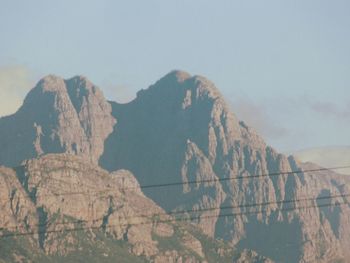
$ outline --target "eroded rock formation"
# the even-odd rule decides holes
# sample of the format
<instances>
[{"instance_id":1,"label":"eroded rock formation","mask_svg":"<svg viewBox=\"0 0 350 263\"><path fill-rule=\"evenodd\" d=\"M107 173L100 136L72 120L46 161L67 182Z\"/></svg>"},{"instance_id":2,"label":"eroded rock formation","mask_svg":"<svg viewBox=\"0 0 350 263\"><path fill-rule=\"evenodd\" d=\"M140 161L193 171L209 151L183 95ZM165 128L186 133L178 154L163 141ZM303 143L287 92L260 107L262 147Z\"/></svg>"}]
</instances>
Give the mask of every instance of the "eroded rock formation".
<instances>
[{"instance_id":1,"label":"eroded rock formation","mask_svg":"<svg viewBox=\"0 0 350 263\"><path fill-rule=\"evenodd\" d=\"M110 243L123 242L127 245L126 252L150 262L179 262L197 263L207 261L208 254L201 242L206 242L215 248L215 241L199 240L190 233L196 227L184 224L179 224L162 209L143 194L137 181L130 172L123 170L110 173L87 161L80 157L67 154L51 154L40 158L26 161L15 169L0 167L0 206L1 210L0 223L0 259L8 257L14 261L20 258L30 260L22 254L26 247L13 247L13 255L4 255L4 240L25 238L27 244L32 244L31 255L41 254L37 251L43 251L46 256L46 260L51 260L55 255L64 258L77 251L87 249L81 241L81 237L93 247L104 246L106 258L111 247ZM109 238L109 243L100 239L100 234ZM171 243L173 247L168 247L162 243ZM238 250L235 256L241 256ZM221 256L216 253L217 258Z\"/></svg>"},{"instance_id":2,"label":"eroded rock formation","mask_svg":"<svg viewBox=\"0 0 350 263\"><path fill-rule=\"evenodd\" d=\"M192 219L207 236L225 240L233 246L257 251L259 255L249 251L241 255L243 262L245 256L259 257L264 256L279 262L333 262L349 259L350 232L350 214L348 202L349 180L330 171L285 173L319 168L310 164L299 163L294 157L280 154L271 147L251 128L235 116L214 84L205 78L180 71L173 71L148 88L139 92L136 99L126 104L108 103L98 88L81 76L66 80L53 76L46 77L29 93L21 109L14 115L0 119L0 164L17 167L23 160L49 153L68 153L77 155L93 164L98 164L111 172L122 169L131 171L142 186L142 192L175 218L180 216ZM76 211L70 208L68 201L53 197L43 200L28 188L30 198L36 198L36 210L38 202L50 202L51 209L64 210L66 214L79 218L96 218L118 203L119 199L109 203L107 199L93 207ZM177 257L177 252L171 251L159 253L148 228L128 230L135 254L152 256L158 253L158 261ZM21 222L39 220L32 209L33 205L23 191L15 191L11 203L2 205L10 212L15 211ZM102 175L98 173L88 181L96 188L105 189L106 185L94 179ZM156 231L162 236L170 235L173 231L164 226ZM118 238L125 234L125 229L116 229L111 234ZM30 177L34 185L42 180L41 174ZM109 220L120 220L120 214L108 215ZM148 237L145 245L139 245L141 236ZM7 216L1 215L8 225L13 224ZM82 198L81 202L88 206L90 201ZM126 184L136 184L135 179L130 179ZM195 251L196 256L201 256L201 250ZM151 187L163 183L165 187ZM22 204L14 204L19 197ZM59 179L62 175L58 173L54 178ZM331 195L337 197L330 199L324 198ZM6 181L16 177L9 175ZM273 174L276 176L255 176ZM111 178L110 185L116 185ZM5 169L3 173L12 173Z\"/></svg>"},{"instance_id":3,"label":"eroded rock formation","mask_svg":"<svg viewBox=\"0 0 350 263\"><path fill-rule=\"evenodd\" d=\"M18 166L23 160L42 155L46 153L69 153L81 156L96 164L104 149L104 141L112 131L117 120L111 114L111 106L105 99L100 89L85 78L80 76L67 80L61 78L53 75L49 75L41 80L32 91L31 90L25 99L23 106L19 109L17 113L11 116L5 117L0 120L0 164L8 166Z\"/></svg>"}]
</instances>

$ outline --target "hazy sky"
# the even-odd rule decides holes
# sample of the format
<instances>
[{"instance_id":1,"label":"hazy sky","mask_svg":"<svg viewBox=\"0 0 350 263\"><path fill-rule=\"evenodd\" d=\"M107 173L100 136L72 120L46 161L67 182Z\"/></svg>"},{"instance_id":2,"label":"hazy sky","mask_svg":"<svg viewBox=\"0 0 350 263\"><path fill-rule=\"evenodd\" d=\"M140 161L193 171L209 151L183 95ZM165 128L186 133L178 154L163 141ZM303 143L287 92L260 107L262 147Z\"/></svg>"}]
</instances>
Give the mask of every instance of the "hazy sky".
<instances>
[{"instance_id":1,"label":"hazy sky","mask_svg":"<svg viewBox=\"0 0 350 263\"><path fill-rule=\"evenodd\" d=\"M194 74L204 75L213 81L226 97L239 117L258 130L271 145L282 151L293 151L311 147L334 145L350 145L350 0L251 1L161 0L94 1L82 0L38 1L0 0L0 116L15 111L27 91L44 75L53 73L67 78L79 74L85 75L103 89L107 98L124 102L132 99L137 90L147 87L172 69L182 69Z\"/></svg>"}]
</instances>

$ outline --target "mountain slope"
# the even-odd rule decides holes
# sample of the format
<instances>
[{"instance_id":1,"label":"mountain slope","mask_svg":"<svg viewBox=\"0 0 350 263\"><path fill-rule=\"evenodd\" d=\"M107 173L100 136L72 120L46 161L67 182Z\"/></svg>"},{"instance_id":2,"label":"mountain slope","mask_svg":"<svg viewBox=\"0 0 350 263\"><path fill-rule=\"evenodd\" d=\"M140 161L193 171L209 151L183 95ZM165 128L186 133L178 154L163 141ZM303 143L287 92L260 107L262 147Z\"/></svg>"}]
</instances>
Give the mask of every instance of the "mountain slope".
<instances>
[{"instance_id":1,"label":"mountain slope","mask_svg":"<svg viewBox=\"0 0 350 263\"><path fill-rule=\"evenodd\" d=\"M278 262L336 262L350 257L348 249L350 242L349 180L329 171L288 173L318 167L298 162L294 157L280 154L266 144L258 134L233 114L215 85L204 77L190 75L181 71L173 71L145 90L139 92L136 99L127 104L108 103L96 87L83 77L77 77L66 81L54 76L45 77L28 95L21 109L14 115L0 119L0 164L17 167L23 160L46 153L68 153L75 154L110 171L123 169L130 170L142 186L142 191L162 208L177 217L177 211L187 211L186 215L209 237L224 240L243 249L251 249ZM255 176L273 173L279 176ZM338 197L327 200L331 194ZM60 200L53 200L52 207ZM154 187L164 183L165 187Z\"/></svg>"},{"instance_id":2,"label":"mountain slope","mask_svg":"<svg viewBox=\"0 0 350 263\"><path fill-rule=\"evenodd\" d=\"M12 167L20 164L23 160L38 156L47 153L72 153L82 156L96 164L103 151L104 141L111 132L116 121L111 115L111 107L104 97L101 91L84 77L77 77L67 80L51 75L42 79L36 86L26 97L23 105L16 114L6 117L0 119L0 164Z\"/></svg>"},{"instance_id":3,"label":"mountain slope","mask_svg":"<svg viewBox=\"0 0 350 263\"><path fill-rule=\"evenodd\" d=\"M142 184L184 182L182 186L144 189L144 193L166 209L175 210L185 209L195 211L201 209L206 211L197 213L202 218L197 223L209 235L227 240L242 247L252 248L278 262L323 261L335 260L348 254L343 244L347 239L348 232L344 226L343 240L339 239L338 232L332 230L330 217L344 217L343 223L347 226L349 207L345 206L332 210L315 208L297 210L289 212L278 211L292 208L293 204L282 204L283 201L320 197L327 193L339 195L347 191L339 188L342 183L326 175L320 177L319 174L299 174L258 178L251 175L285 172L302 169L302 165L292 157L287 157L278 153L270 147L250 128L236 118L212 82L202 77L190 75L180 71L173 71L146 90L139 91L135 100L126 105L113 104L113 115L119 122L105 144L105 151L100 161L101 165L111 170L124 168L131 170ZM267 207L244 208L245 204L273 203ZM225 179L222 183L212 182L185 184L189 181L217 180ZM305 201L297 205L302 207L315 205L314 201ZM212 208L231 206L239 208L216 210ZM266 212L262 213L243 214L256 210ZM242 214L233 217L224 215L229 213ZM241 180L228 180L236 177L245 177ZM342 197L330 202L343 202Z\"/></svg>"},{"instance_id":4,"label":"mountain slope","mask_svg":"<svg viewBox=\"0 0 350 263\"><path fill-rule=\"evenodd\" d=\"M218 262L232 262L233 258L245 258L252 262L269 262L266 258L258 256L255 252L234 250L225 244L206 237L196 227L183 223L177 223L152 201L143 195L135 178L129 172L121 170L110 174L104 170L78 157L65 154L51 154L40 158L27 161L15 170L3 167L0 168L0 205L1 209L0 226L0 261L11 262L94 262L114 262L118 260L125 262Z\"/></svg>"}]
</instances>

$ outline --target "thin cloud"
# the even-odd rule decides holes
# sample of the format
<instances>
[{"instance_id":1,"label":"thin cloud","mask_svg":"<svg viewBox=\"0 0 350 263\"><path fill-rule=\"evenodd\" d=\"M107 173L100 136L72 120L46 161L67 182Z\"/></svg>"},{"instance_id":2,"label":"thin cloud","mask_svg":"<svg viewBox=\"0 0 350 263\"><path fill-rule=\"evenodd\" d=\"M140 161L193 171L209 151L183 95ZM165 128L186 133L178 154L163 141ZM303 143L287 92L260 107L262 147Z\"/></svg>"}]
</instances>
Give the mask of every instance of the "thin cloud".
<instances>
[{"instance_id":1,"label":"thin cloud","mask_svg":"<svg viewBox=\"0 0 350 263\"><path fill-rule=\"evenodd\" d=\"M1 93L0 100L0 117L14 113L21 105L26 94L30 89L33 85L33 81L31 79L31 74L29 70L25 67L21 66L6 66L4 67L0 67L0 89Z\"/></svg>"},{"instance_id":2,"label":"thin cloud","mask_svg":"<svg viewBox=\"0 0 350 263\"><path fill-rule=\"evenodd\" d=\"M342 109L337 105L331 102L322 102L318 101L311 104L311 109L315 112L323 115L324 116L328 116L339 119L343 120L346 119L350 119L350 103L344 108Z\"/></svg>"},{"instance_id":3,"label":"thin cloud","mask_svg":"<svg viewBox=\"0 0 350 263\"><path fill-rule=\"evenodd\" d=\"M350 165L350 146L340 146L338 147L326 147L310 149L297 152L294 154L300 161L305 162L310 162L315 163L323 167L328 167L345 166ZM350 169L343 169L338 171L339 173L348 174L350 175Z\"/></svg>"},{"instance_id":4,"label":"thin cloud","mask_svg":"<svg viewBox=\"0 0 350 263\"><path fill-rule=\"evenodd\" d=\"M131 101L135 98L136 94L136 92L131 89L128 85L119 85L107 84L103 89L106 96L109 100L115 101L119 103L126 103Z\"/></svg>"},{"instance_id":5,"label":"thin cloud","mask_svg":"<svg viewBox=\"0 0 350 263\"><path fill-rule=\"evenodd\" d=\"M271 139L279 139L288 136L288 130L283 127L275 122L271 119L268 113L268 109L264 105L256 103L248 99L238 99L231 102L232 106L235 113L237 114L238 118L242 120L257 130L259 134L266 138Z\"/></svg>"}]
</instances>

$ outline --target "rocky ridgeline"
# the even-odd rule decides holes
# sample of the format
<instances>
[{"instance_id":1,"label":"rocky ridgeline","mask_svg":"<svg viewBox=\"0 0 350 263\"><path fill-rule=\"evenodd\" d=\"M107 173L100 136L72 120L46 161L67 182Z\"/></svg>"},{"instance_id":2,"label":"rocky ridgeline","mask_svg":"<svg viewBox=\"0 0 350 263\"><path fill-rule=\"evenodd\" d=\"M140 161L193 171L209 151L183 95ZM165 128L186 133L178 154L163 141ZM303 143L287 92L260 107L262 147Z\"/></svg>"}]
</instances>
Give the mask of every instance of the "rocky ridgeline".
<instances>
[{"instance_id":1,"label":"rocky ridgeline","mask_svg":"<svg viewBox=\"0 0 350 263\"><path fill-rule=\"evenodd\" d=\"M0 122L0 140L1 142L0 163L9 166L15 166L20 164L23 160L49 153L69 153L81 156L96 164L104 150L104 141L112 131L116 122L115 118L111 115L111 106L105 99L101 91L85 78L80 76L65 80L56 76L51 75L42 79L36 86L27 96L23 105L16 114L8 117L2 118Z\"/></svg>"},{"instance_id":2,"label":"rocky ridgeline","mask_svg":"<svg viewBox=\"0 0 350 263\"><path fill-rule=\"evenodd\" d=\"M47 256L47 260L56 255L64 257L83 249L78 237L83 232L94 246L98 246L97 235L102 232L114 242L120 240L127 244L127 253L143 258L148 261L161 263L166 262L208 262L207 257L201 242L191 232L186 230L186 224L178 224L152 201L144 196L137 181L130 172L122 170L110 173L90 163L79 157L66 154L51 154L41 158L26 161L15 170L3 167L0 168L0 201L1 215L0 220L1 232L0 236L1 240L13 238L18 239L23 235L32 247L30 253L35 256L36 250L43 250ZM13 247L12 255L6 255L13 260L26 257L21 255L22 247ZM166 248L160 241L173 243L173 247ZM235 255L240 258L246 256L246 251ZM254 254L249 258L253 263L258 256ZM215 248L215 241L211 241L211 245ZM0 252L0 258L4 257L4 252ZM104 244L107 249L109 244ZM108 252L104 256L109 257ZM3 249L1 241L0 248Z\"/></svg>"},{"instance_id":3,"label":"rocky ridgeline","mask_svg":"<svg viewBox=\"0 0 350 263\"><path fill-rule=\"evenodd\" d=\"M125 106L113 103L113 115L119 120L111 136L107 139L105 151L100 161L101 165L110 170L123 168L132 171L141 184L151 183L184 182L181 187L167 187L163 189L145 189L145 193L163 207L172 210L206 210L198 213L200 219L196 221L206 234L217 238L226 240L239 247L252 249L279 262L330 262L349 256L347 249L350 238L348 230L350 214L348 205L318 208L316 201L302 201L295 205L282 201L295 200L348 193L345 188L343 179L332 173L307 173L257 178L251 175L296 171L303 169L304 165L296 161L292 156L288 157L278 153L264 142L257 133L234 115L212 82L200 76L191 76L185 72L173 71L146 90L140 91L136 99ZM331 204L347 202L347 197L327 200ZM191 181L221 180L227 179L219 183L211 182L185 184ZM262 206L246 208L243 206L258 203L271 203L266 207ZM239 207L230 209L212 210L218 207ZM312 207L284 212L295 207ZM239 214L236 216L223 216L226 214ZM245 177L238 180L228 178Z\"/></svg>"},{"instance_id":4,"label":"rocky ridgeline","mask_svg":"<svg viewBox=\"0 0 350 263\"><path fill-rule=\"evenodd\" d=\"M251 249L278 262L337 262L350 257L348 249L350 241L350 216L348 202L348 180L331 172L309 172L287 175L256 177L252 175L297 171L317 167L300 163L291 156L287 157L275 151L252 129L234 115L215 85L204 77L191 75L181 71L173 71L145 90L138 92L136 99L127 104L107 103L99 89L81 76L66 81L54 76L45 77L28 95L21 109L14 115L0 119L0 164L16 166L26 159L49 153L68 153L78 155L94 164L98 163L110 172L122 169L131 171L141 185L164 184L181 182L181 185L141 189L145 194L166 211L171 211L176 218L176 211L188 211L188 216L207 236L224 240L234 246L249 250L240 255L243 263L244 257L256 256ZM330 200L308 200L329 195L339 196ZM82 210L76 217L92 216L89 210ZM268 206L245 207L247 204L270 203ZM59 206L57 198L52 200L52 208ZM155 247L150 246L148 251L156 251ZM108 209L108 201L101 209ZM184 239L183 244L194 243ZM289 200L302 200L291 204ZM168 251L165 257L174 254ZM97 189L105 186L96 184ZM199 249L195 254L202 256ZM34 216L26 219L35 220ZM333 206L323 206L328 203Z\"/></svg>"}]
</instances>

